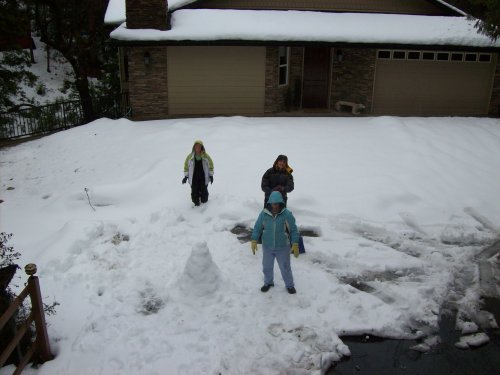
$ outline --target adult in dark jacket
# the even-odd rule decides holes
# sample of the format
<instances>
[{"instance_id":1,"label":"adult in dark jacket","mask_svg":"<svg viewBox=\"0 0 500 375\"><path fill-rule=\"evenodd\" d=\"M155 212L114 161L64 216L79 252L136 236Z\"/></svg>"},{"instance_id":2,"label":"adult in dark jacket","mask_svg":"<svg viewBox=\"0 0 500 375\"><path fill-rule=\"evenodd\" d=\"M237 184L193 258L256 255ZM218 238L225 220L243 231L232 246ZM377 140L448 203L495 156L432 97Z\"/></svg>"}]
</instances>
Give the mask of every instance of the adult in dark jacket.
<instances>
[{"instance_id":1,"label":"adult in dark jacket","mask_svg":"<svg viewBox=\"0 0 500 375\"><path fill-rule=\"evenodd\" d=\"M287 193L293 191L294 187L294 182L292 173L293 169L288 164L288 159L286 155L279 155L274 163L272 168L268 169L263 175L261 183L261 187L265 194L264 207L265 207L272 191L279 191L282 195L284 200L285 208L287 203Z\"/></svg>"}]
</instances>

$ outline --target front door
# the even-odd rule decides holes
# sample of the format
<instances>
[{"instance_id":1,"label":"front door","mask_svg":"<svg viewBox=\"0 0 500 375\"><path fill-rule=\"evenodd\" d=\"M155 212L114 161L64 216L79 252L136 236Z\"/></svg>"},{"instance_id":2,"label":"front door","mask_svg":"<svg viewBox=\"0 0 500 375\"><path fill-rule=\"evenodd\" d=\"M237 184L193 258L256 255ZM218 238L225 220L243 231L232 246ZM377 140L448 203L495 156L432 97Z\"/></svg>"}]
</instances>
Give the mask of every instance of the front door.
<instances>
[{"instance_id":1,"label":"front door","mask_svg":"<svg viewBox=\"0 0 500 375\"><path fill-rule=\"evenodd\" d=\"M302 107L311 109L312 108L328 108L328 103L330 76L330 47L306 47L304 57L304 69L303 90Z\"/></svg>"}]
</instances>

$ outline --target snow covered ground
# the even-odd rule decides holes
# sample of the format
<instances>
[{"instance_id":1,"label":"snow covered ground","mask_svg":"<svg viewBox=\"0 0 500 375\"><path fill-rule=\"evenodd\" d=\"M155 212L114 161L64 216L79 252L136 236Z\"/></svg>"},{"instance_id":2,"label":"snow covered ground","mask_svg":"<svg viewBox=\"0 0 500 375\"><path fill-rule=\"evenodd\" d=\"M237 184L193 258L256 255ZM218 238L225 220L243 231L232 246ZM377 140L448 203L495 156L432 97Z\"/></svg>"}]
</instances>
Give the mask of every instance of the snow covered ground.
<instances>
[{"instance_id":1,"label":"snow covered ground","mask_svg":"<svg viewBox=\"0 0 500 375\"><path fill-rule=\"evenodd\" d=\"M105 119L0 151L0 231L15 234L10 244L23 255L20 264L37 263L45 303L59 302L56 315L47 317L49 335L56 358L37 369L27 369L25 374L319 374L350 351L341 336L366 333L395 338L423 337L432 346L442 305L455 305L459 312L457 325L465 334L480 333L491 315L481 310L477 255L500 235L500 121L496 119L461 118L264 118L222 117L138 122ZM252 227L262 206L261 176L283 152L294 170L295 189L289 196L289 206L302 230L314 230L320 237L305 237L307 253L291 260L298 294L288 295L276 267L274 289L262 294L261 248L254 257L248 243L241 243L231 231L235 226ZM216 166L208 204L193 208L188 185L181 185L183 162L195 139L202 139ZM12 373L12 368L3 368L0 374Z\"/></svg>"},{"instance_id":2,"label":"snow covered ground","mask_svg":"<svg viewBox=\"0 0 500 375\"><path fill-rule=\"evenodd\" d=\"M58 51L51 49L50 51L49 70L47 66L47 56L46 45L39 40L41 39L33 34L32 37L35 43L36 48L33 52L35 63L32 63L30 67L25 68L39 78L33 86L26 85L24 82L20 84L21 91L24 95L11 96L11 100L16 104L22 104L27 101L35 105L39 105L52 104L58 100L62 101L71 99L71 89L64 89L64 80L74 81L73 71L70 65L61 55ZM26 50L27 54L30 51Z\"/></svg>"}]
</instances>

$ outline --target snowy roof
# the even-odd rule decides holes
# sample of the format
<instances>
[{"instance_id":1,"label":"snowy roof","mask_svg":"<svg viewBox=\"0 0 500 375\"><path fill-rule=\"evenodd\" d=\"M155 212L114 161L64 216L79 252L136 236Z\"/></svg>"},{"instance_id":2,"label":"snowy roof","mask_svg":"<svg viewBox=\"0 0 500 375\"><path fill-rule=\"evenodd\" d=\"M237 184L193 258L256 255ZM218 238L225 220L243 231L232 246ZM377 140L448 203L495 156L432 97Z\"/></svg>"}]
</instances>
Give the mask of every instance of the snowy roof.
<instances>
[{"instance_id":1,"label":"snowy roof","mask_svg":"<svg viewBox=\"0 0 500 375\"><path fill-rule=\"evenodd\" d=\"M111 38L122 41L176 42L183 41L236 41L315 42L369 44L436 45L464 47L489 47L500 48L500 39L495 42L481 33L474 27L475 21L462 17L427 16L392 14L344 13L333 13L306 11L233 10L187 9L181 9L172 13L171 30L135 29L127 29L125 23L111 33Z\"/></svg>"},{"instance_id":2,"label":"snowy roof","mask_svg":"<svg viewBox=\"0 0 500 375\"><path fill-rule=\"evenodd\" d=\"M106 12L104 22L107 24L118 24L126 22L126 0L109 0L108 6ZM173 11L191 3L198 1L199 0L168 0L168 7L170 11ZM451 9L459 14L466 15L466 13L442 0L433 0L436 2L442 4L442 5Z\"/></svg>"},{"instance_id":3,"label":"snowy roof","mask_svg":"<svg viewBox=\"0 0 500 375\"><path fill-rule=\"evenodd\" d=\"M104 22L107 24L119 24L126 21L126 0L109 0L108 6L105 15ZM168 7L169 11L175 10L185 5L187 5L194 2L198 0L168 0Z\"/></svg>"}]
</instances>

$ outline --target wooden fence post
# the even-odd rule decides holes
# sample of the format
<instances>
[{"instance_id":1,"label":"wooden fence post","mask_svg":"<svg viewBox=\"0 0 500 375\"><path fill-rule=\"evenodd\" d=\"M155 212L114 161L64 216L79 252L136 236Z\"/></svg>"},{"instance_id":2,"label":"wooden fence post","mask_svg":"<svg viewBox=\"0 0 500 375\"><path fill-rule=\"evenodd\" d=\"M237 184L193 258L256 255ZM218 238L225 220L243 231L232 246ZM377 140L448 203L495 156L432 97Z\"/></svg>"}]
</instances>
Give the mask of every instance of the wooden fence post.
<instances>
[{"instance_id":1,"label":"wooden fence post","mask_svg":"<svg viewBox=\"0 0 500 375\"><path fill-rule=\"evenodd\" d=\"M36 330L36 341L37 353L41 362L52 360L54 357L51 352L44 314L43 306L38 277L34 275L37 271L37 268L35 264L31 263L25 266L25 272L29 275L28 284L30 299L31 297L32 309Z\"/></svg>"}]
</instances>

